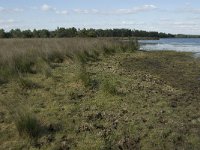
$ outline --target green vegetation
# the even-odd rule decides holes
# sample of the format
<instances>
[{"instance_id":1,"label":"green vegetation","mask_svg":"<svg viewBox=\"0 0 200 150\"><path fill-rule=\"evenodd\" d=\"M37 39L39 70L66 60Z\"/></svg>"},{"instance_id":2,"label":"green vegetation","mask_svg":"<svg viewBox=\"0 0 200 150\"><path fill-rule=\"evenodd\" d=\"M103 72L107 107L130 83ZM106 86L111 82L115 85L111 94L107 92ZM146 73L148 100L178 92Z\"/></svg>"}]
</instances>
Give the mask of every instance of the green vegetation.
<instances>
[{"instance_id":1,"label":"green vegetation","mask_svg":"<svg viewBox=\"0 0 200 150\"><path fill-rule=\"evenodd\" d=\"M39 84L34 82L31 80L24 77L19 77L19 81L18 81L20 85L22 88L23 89L29 89L36 88L40 88L40 85Z\"/></svg>"},{"instance_id":2,"label":"green vegetation","mask_svg":"<svg viewBox=\"0 0 200 150\"><path fill-rule=\"evenodd\" d=\"M188 35L182 34L178 34L174 37L179 38L200 38L200 35Z\"/></svg>"},{"instance_id":3,"label":"green vegetation","mask_svg":"<svg viewBox=\"0 0 200 150\"><path fill-rule=\"evenodd\" d=\"M105 150L112 149L120 150L133 149L200 149L200 129L199 125L200 121L199 101L200 93L199 89L200 59L192 57L192 53L181 53L169 51L161 52L144 52L133 50L138 44L133 42L124 42L108 39L85 39L42 39L26 40L24 39L0 40L3 49L10 50L10 53L1 53L0 63L3 64L2 71L6 73L11 70L15 74L10 74L6 82L0 85L0 122L0 141L1 149L75 149L79 150L96 149L101 149ZM31 53L34 59L31 71L17 70L12 67L16 56L24 57L28 55L25 50L29 48L36 53ZM55 59L48 59L56 50L63 55L63 61L55 61ZM111 50L113 55L105 54L105 49ZM12 49L14 41L16 47ZM27 137L33 140L27 140Z\"/></svg>"},{"instance_id":4,"label":"green vegetation","mask_svg":"<svg viewBox=\"0 0 200 150\"><path fill-rule=\"evenodd\" d=\"M116 85L115 80L114 82L112 78L110 79L106 79L103 81L102 88L102 89L105 93L114 94L112 95L117 94L117 88L116 90L117 86L117 83Z\"/></svg>"},{"instance_id":5,"label":"green vegetation","mask_svg":"<svg viewBox=\"0 0 200 150\"><path fill-rule=\"evenodd\" d=\"M38 72L44 72L44 68L47 76L50 75L50 70L48 66L51 66L52 63L61 63L68 58L72 59L76 57L83 63L90 60L91 61L97 60L99 55L99 51L104 48L119 48L120 50L121 44L116 41L112 39L90 39L73 38L69 39L13 39L4 39L0 41L1 48L0 51L0 80L2 84L11 76L17 75L25 73L29 73L34 74Z\"/></svg>"},{"instance_id":6,"label":"green vegetation","mask_svg":"<svg viewBox=\"0 0 200 150\"><path fill-rule=\"evenodd\" d=\"M32 114L28 112L23 112L19 113L15 119L15 124L20 136L26 135L31 138L35 138L39 137L40 133L42 132L42 128L41 124L36 117Z\"/></svg>"},{"instance_id":7,"label":"green vegetation","mask_svg":"<svg viewBox=\"0 0 200 150\"><path fill-rule=\"evenodd\" d=\"M80 37L145 37L150 38L148 37L159 38L164 38L175 37L175 35L163 33L162 32L160 33L155 31L151 31L149 32L140 30L120 29L85 29L85 28L76 30L78 29L75 28L74 27L70 28L57 28L57 29L53 31L49 31L45 29L39 30L34 29L33 31L29 30L26 30L22 31L19 29L13 29L8 32L6 32L2 29L0 29L0 38L53 38Z\"/></svg>"},{"instance_id":8,"label":"green vegetation","mask_svg":"<svg viewBox=\"0 0 200 150\"><path fill-rule=\"evenodd\" d=\"M85 87L87 87L91 85L91 81L90 74L87 72L85 67L81 68L80 69L79 77L83 83Z\"/></svg>"}]
</instances>

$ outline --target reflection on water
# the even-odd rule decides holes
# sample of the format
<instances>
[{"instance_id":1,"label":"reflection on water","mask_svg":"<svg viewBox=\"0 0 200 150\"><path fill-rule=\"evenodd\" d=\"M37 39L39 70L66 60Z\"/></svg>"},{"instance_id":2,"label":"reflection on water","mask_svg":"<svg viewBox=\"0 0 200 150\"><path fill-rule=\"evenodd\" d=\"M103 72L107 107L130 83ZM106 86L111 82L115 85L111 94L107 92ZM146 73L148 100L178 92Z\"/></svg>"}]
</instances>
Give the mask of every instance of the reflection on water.
<instances>
[{"instance_id":1,"label":"reflection on water","mask_svg":"<svg viewBox=\"0 0 200 150\"><path fill-rule=\"evenodd\" d=\"M168 39L162 38L164 39L156 40L141 40L139 41L140 45L140 49L143 50L150 50L148 51L155 50L171 50L180 51L189 52L200 53L200 38L166 38Z\"/></svg>"}]
</instances>

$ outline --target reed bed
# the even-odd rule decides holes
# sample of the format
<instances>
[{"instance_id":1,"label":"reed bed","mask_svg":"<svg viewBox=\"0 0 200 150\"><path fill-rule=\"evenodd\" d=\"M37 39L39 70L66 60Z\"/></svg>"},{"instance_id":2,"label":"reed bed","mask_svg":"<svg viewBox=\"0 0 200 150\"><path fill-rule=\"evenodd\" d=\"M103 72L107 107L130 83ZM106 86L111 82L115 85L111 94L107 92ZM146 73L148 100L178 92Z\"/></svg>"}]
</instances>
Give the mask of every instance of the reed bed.
<instances>
[{"instance_id":1,"label":"reed bed","mask_svg":"<svg viewBox=\"0 0 200 150\"><path fill-rule=\"evenodd\" d=\"M129 49L130 45L127 44L115 39L107 38L69 38L57 39L2 39L0 41L0 77L1 83L9 77L14 75L18 75L22 73L36 73L35 66L39 60L45 61L46 63L53 62L61 62L68 58L73 58L82 52L91 51L99 52L103 50L109 51L114 49L116 50Z\"/></svg>"}]
</instances>

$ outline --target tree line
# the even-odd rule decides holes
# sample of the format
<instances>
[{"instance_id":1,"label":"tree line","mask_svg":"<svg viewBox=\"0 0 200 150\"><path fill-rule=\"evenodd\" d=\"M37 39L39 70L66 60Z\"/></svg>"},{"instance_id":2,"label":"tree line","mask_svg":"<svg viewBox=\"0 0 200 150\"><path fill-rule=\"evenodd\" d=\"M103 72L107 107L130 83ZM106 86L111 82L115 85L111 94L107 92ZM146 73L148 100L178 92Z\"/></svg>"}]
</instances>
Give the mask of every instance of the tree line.
<instances>
[{"instance_id":1,"label":"tree line","mask_svg":"<svg viewBox=\"0 0 200 150\"><path fill-rule=\"evenodd\" d=\"M151 32L141 30L121 29L84 29L86 28L81 29L77 29L73 27L71 28L61 28L57 28L57 29L53 31L50 31L46 29L36 30L37 29L31 30L27 30L13 29L9 31L6 32L4 29L0 29L0 38L56 38L75 37L145 37L164 38L168 38L175 37L175 35L171 34L166 34L166 33L150 31Z\"/></svg>"},{"instance_id":2,"label":"tree line","mask_svg":"<svg viewBox=\"0 0 200 150\"><path fill-rule=\"evenodd\" d=\"M179 38L200 38L200 35L186 35L182 34L178 34L174 37Z\"/></svg>"}]
</instances>

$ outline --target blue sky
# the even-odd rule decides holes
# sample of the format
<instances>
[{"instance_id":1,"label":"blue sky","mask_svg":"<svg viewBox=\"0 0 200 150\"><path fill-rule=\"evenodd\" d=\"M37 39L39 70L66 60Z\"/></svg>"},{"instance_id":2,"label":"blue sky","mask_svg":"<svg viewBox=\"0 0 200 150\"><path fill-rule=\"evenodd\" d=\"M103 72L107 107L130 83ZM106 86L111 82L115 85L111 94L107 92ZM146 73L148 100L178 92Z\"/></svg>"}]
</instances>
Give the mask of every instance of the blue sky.
<instances>
[{"instance_id":1,"label":"blue sky","mask_svg":"<svg viewBox=\"0 0 200 150\"><path fill-rule=\"evenodd\" d=\"M7 30L14 28L27 29L39 29L43 28L52 30L58 27L62 27L91 28L123 28L138 29L152 31L157 31L171 33L196 34L200 34L200 1L198 0L126 0L1 0L0 5L0 28Z\"/></svg>"}]
</instances>

